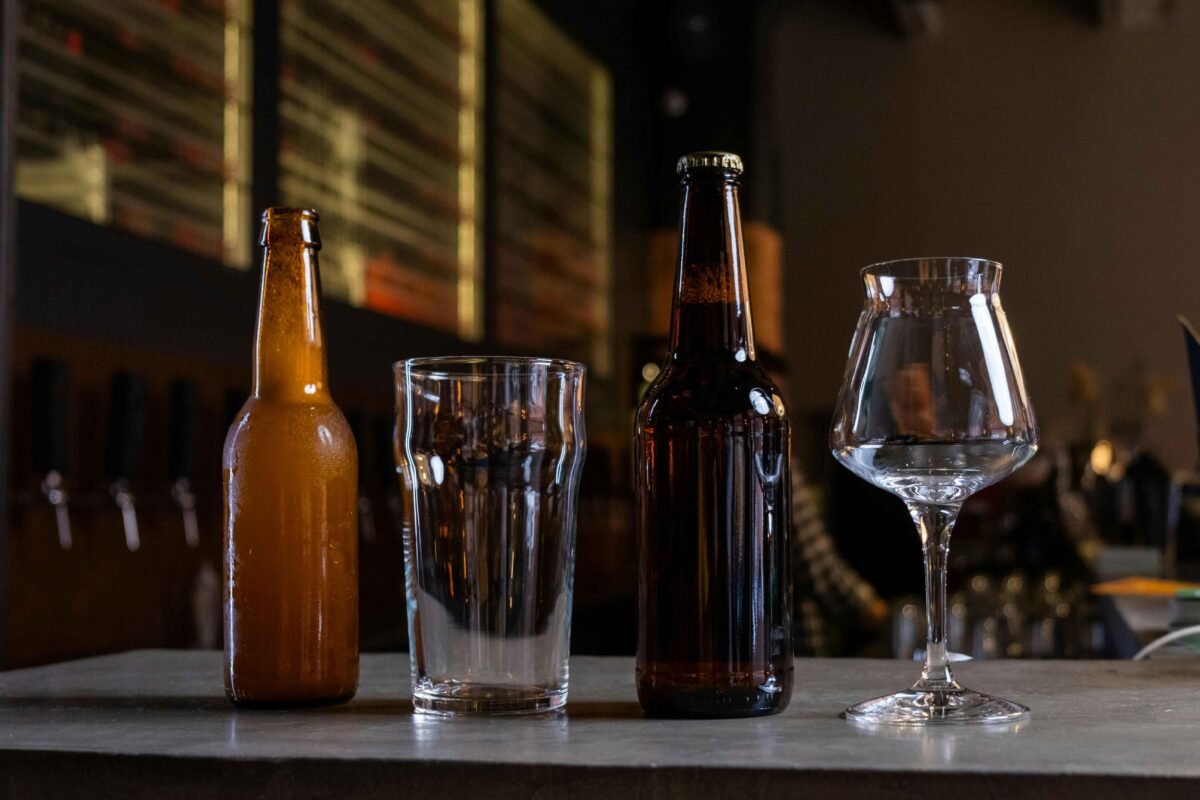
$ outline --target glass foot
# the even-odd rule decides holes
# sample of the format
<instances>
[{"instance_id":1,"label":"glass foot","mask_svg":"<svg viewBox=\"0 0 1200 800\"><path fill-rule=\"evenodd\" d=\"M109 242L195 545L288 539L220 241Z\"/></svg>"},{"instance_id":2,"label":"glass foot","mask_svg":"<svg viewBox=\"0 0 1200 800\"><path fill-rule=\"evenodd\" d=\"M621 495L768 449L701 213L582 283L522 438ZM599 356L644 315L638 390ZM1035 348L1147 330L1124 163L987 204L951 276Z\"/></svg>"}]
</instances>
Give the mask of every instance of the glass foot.
<instances>
[{"instance_id":1,"label":"glass foot","mask_svg":"<svg viewBox=\"0 0 1200 800\"><path fill-rule=\"evenodd\" d=\"M949 691L925 691L910 689L859 703L847 709L843 716L852 723L863 725L919 726L953 724L989 724L1017 722L1028 718L1031 709L1018 703L965 689Z\"/></svg>"},{"instance_id":2,"label":"glass foot","mask_svg":"<svg viewBox=\"0 0 1200 800\"><path fill-rule=\"evenodd\" d=\"M551 689L536 687L513 687L450 681L436 683L427 679L418 682L413 691L414 710L419 714L448 716L459 715L520 715L556 711L566 706L567 688Z\"/></svg>"}]
</instances>

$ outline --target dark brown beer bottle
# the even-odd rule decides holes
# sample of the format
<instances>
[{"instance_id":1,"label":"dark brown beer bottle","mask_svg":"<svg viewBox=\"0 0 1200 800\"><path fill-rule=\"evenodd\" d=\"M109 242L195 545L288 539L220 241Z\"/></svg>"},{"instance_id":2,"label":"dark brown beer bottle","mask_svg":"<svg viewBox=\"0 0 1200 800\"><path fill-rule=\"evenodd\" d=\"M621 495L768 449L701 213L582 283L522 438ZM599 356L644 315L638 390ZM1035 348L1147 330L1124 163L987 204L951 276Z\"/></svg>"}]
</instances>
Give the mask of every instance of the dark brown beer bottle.
<instances>
[{"instance_id":1,"label":"dark brown beer bottle","mask_svg":"<svg viewBox=\"0 0 1200 800\"><path fill-rule=\"evenodd\" d=\"M272 208L264 214L261 243L266 246L255 340L253 394L231 424L224 448L225 684L228 697L239 705L303 705L347 700L355 693L358 679L357 467L356 446L350 427L329 394L320 306L317 218L315 211Z\"/></svg>"},{"instance_id":2,"label":"dark brown beer bottle","mask_svg":"<svg viewBox=\"0 0 1200 800\"><path fill-rule=\"evenodd\" d=\"M736 154L703 152L684 156L677 165L682 181L679 263L670 336L670 355L663 370L647 391L635 422L635 481L639 566L638 697L647 714L668 716L725 717L764 715L782 710L789 702L793 682L788 555L790 428L781 394L756 359L743 254L738 191L742 165Z\"/></svg>"}]
</instances>

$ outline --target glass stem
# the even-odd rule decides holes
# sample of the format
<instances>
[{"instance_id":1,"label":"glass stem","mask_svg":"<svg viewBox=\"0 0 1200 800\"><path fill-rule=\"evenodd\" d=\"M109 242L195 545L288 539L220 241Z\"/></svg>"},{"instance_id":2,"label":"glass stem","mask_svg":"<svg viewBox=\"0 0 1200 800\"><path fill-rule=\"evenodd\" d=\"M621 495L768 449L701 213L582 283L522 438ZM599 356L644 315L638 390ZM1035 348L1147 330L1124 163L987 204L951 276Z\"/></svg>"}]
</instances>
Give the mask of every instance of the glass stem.
<instances>
[{"instance_id":1,"label":"glass stem","mask_svg":"<svg viewBox=\"0 0 1200 800\"><path fill-rule=\"evenodd\" d=\"M957 691L961 689L953 678L947 656L946 640L947 620L946 591L946 570L951 533L962 504L939 505L911 503L908 509L917 527L923 547L925 572L927 627L927 643L922 677L913 688L919 691Z\"/></svg>"}]
</instances>

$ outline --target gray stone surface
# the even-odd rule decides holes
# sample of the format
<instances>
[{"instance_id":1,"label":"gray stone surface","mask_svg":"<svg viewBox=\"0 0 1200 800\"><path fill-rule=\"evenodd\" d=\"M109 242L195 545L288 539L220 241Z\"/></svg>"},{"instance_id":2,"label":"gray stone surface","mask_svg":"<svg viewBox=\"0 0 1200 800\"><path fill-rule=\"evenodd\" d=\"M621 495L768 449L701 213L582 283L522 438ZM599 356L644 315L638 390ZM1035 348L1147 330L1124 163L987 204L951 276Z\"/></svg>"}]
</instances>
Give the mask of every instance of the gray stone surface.
<instances>
[{"instance_id":1,"label":"gray stone surface","mask_svg":"<svg viewBox=\"0 0 1200 800\"><path fill-rule=\"evenodd\" d=\"M1162 662L979 662L960 665L956 673L965 684L1027 703L1035 710L1032 720L1017 727L875 732L855 729L837 716L851 702L905 686L916 676L913 663L866 660L800 660L794 701L783 715L755 720L672 721L643 719L635 702L630 659L574 658L568 711L544 717L445 720L413 716L408 700L406 655L365 655L359 696L347 706L301 711L245 711L232 709L223 696L218 652L142 651L0 674L0 797L257 797L621 798L874 797L950 798L1007 797L1065 798L1200 797L1200 659Z\"/></svg>"}]
</instances>

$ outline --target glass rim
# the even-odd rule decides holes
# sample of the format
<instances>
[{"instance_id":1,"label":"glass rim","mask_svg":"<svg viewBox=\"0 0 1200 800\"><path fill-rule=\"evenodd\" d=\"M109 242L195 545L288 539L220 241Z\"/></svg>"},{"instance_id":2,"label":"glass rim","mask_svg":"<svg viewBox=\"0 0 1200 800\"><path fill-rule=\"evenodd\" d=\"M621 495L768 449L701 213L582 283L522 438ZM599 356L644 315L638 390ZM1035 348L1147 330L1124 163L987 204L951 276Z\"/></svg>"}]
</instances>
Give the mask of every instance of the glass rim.
<instances>
[{"instance_id":1,"label":"glass rim","mask_svg":"<svg viewBox=\"0 0 1200 800\"><path fill-rule=\"evenodd\" d=\"M959 256L945 256L943 257L911 257L873 262L862 268L859 275L864 277L870 276L887 277L897 280L917 280L941 277L971 277L972 267L976 272L981 268L992 270L998 275L1003 272L1002 262L984 258Z\"/></svg>"},{"instance_id":2,"label":"glass rim","mask_svg":"<svg viewBox=\"0 0 1200 800\"><path fill-rule=\"evenodd\" d=\"M542 372L564 376L585 375L587 367L580 362L562 358L488 355L470 355L466 356L426 356L403 359L392 364L395 375L417 374L426 377L439 377L463 380L492 378L498 375L513 376L529 376Z\"/></svg>"}]
</instances>

